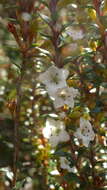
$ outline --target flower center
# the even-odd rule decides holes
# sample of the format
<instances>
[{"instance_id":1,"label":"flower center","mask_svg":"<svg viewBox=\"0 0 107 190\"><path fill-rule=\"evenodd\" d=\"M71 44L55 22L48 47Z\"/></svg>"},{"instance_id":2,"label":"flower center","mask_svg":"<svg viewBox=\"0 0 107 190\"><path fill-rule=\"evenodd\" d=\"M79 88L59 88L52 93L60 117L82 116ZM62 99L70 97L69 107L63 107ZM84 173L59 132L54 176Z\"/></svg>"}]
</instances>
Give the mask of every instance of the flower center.
<instances>
[{"instance_id":1,"label":"flower center","mask_svg":"<svg viewBox=\"0 0 107 190\"><path fill-rule=\"evenodd\" d=\"M65 158L64 163L65 165L69 165L69 161L66 159Z\"/></svg>"},{"instance_id":2,"label":"flower center","mask_svg":"<svg viewBox=\"0 0 107 190\"><path fill-rule=\"evenodd\" d=\"M89 136L90 130L86 127L84 127L81 131L82 135L85 136Z\"/></svg>"},{"instance_id":3,"label":"flower center","mask_svg":"<svg viewBox=\"0 0 107 190\"><path fill-rule=\"evenodd\" d=\"M64 90L59 90L58 95L59 97L65 100L66 99L66 95L67 95L65 90L63 89Z\"/></svg>"},{"instance_id":4,"label":"flower center","mask_svg":"<svg viewBox=\"0 0 107 190\"><path fill-rule=\"evenodd\" d=\"M59 79L58 74L57 72L54 76L52 73L51 78L51 82L57 84L59 83Z\"/></svg>"}]
</instances>

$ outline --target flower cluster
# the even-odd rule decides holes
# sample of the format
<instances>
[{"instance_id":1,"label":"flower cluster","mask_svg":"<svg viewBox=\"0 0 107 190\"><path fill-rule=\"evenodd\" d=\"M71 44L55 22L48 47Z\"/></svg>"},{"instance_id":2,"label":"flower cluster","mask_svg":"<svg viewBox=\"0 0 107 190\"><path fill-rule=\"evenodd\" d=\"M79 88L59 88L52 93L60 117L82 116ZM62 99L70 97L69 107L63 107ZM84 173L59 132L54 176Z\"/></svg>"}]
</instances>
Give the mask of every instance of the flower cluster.
<instances>
[{"instance_id":1,"label":"flower cluster","mask_svg":"<svg viewBox=\"0 0 107 190\"><path fill-rule=\"evenodd\" d=\"M49 95L53 98L54 102L54 107L57 108L64 106L65 104L72 108L74 107L74 98L79 94L77 89L74 89L72 86L71 88L67 86L66 80L68 76L69 73L68 70L64 69L57 68L57 67L53 65L54 66L49 67L49 69L45 72L39 75L38 80L44 84L46 85L46 89L47 89Z\"/></svg>"},{"instance_id":2,"label":"flower cluster","mask_svg":"<svg viewBox=\"0 0 107 190\"><path fill-rule=\"evenodd\" d=\"M72 87L67 86L66 80L68 76L69 73L68 70L64 69L57 68L57 67L53 65L45 72L40 74L38 79L41 82L45 85L49 95L52 97L54 106L56 110L57 109L62 107L65 105L66 105L72 108L74 107L74 101L75 97L79 95L79 93L77 89L75 89ZM65 129L65 126L63 122L59 120L56 120L48 118L46 121L46 126L43 130L43 134L45 138L49 139L49 143L50 143L52 147L56 147L59 143L63 142L67 142L70 138L69 134L68 133ZM90 141L94 140L95 135L93 129L93 128L90 122L82 117L80 119L80 126L74 134L74 136L80 140L82 140L83 145L87 147L89 146Z\"/></svg>"},{"instance_id":3,"label":"flower cluster","mask_svg":"<svg viewBox=\"0 0 107 190\"><path fill-rule=\"evenodd\" d=\"M90 141L93 141L95 137L95 132L94 134L93 128L90 122L82 117L80 119L80 128L76 129L78 130L74 133L74 136L81 140L82 140L83 145L87 147L89 146Z\"/></svg>"}]
</instances>

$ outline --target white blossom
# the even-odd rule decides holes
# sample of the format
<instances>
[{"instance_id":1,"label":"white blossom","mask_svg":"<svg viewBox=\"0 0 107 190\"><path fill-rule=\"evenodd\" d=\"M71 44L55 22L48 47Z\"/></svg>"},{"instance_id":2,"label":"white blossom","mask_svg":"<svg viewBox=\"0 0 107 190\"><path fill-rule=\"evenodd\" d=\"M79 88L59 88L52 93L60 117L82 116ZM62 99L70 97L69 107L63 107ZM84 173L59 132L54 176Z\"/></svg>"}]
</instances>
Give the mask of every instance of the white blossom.
<instances>
[{"instance_id":1,"label":"white blossom","mask_svg":"<svg viewBox=\"0 0 107 190\"><path fill-rule=\"evenodd\" d=\"M24 21L26 21L26 22L31 20L31 15L27 12L23 12L21 16Z\"/></svg>"},{"instance_id":2,"label":"white blossom","mask_svg":"<svg viewBox=\"0 0 107 190\"><path fill-rule=\"evenodd\" d=\"M68 172L74 172L74 168L71 168L70 166L70 162L64 157L60 157L60 166L63 170L64 169L68 170Z\"/></svg>"},{"instance_id":3,"label":"white blossom","mask_svg":"<svg viewBox=\"0 0 107 190\"><path fill-rule=\"evenodd\" d=\"M52 96L52 95L54 92L55 91L59 88L61 88L67 85L66 83L66 79L69 73L68 70L64 69L57 68L57 67L53 65L47 69L48 70L44 72L39 75L38 80L47 86L46 87L46 88L50 96Z\"/></svg>"},{"instance_id":4,"label":"white blossom","mask_svg":"<svg viewBox=\"0 0 107 190\"><path fill-rule=\"evenodd\" d=\"M90 122L84 118L81 117L80 120L80 126L74 134L74 136L78 138L79 139L81 139L84 146L88 147L91 140L92 141L93 141L95 137L95 132L94 134L93 128Z\"/></svg>"},{"instance_id":5,"label":"white blossom","mask_svg":"<svg viewBox=\"0 0 107 190\"><path fill-rule=\"evenodd\" d=\"M69 140L70 138L70 137L66 130L65 131L65 126L63 122L59 120L56 120L49 118L46 120L46 126L43 130L43 134L45 138L49 139L49 143L50 143L52 147L55 147L59 144L57 143L64 142L65 142Z\"/></svg>"},{"instance_id":6,"label":"white blossom","mask_svg":"<svg viewBox=\"0 0 107 190\"><path fill-rule=\"evenodd\" d=\"M64 106L65 104L72 108L74 107L74 99L79 93L77 89L74 89L72 86L71 88L67 86L67 87L60 88L54 93L53 94L54 100L54 104L55 108L58 108Z\"/></svg>"},{"instance_id":7,"label":"white blossom","mask_svg":"<svg viewBox=\"0 0 107 190\"><path fill-rule=\"evenodd\" d=\"M56 147L59 143L64 142L65 142L69 141L70 137L68 133L66 132L68 131L63 130L59 130L59 132L54 133L50 136L49 143L50 143L52 147Z\"/></svg>"}]
</instances>

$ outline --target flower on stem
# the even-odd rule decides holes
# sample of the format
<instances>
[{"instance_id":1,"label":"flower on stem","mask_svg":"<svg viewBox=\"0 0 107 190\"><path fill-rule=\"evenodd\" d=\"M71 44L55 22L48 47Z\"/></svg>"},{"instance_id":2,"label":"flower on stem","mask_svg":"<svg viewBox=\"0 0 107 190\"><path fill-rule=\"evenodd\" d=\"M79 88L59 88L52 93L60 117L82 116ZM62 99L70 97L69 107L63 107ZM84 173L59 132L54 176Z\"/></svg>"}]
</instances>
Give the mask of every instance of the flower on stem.
<instances>
[{"instance_id":1,"label":"flower on stem","mask_svg":"<svg viewBox=\"0 0 107 190\"><path fill-rule=\"evenodd\" d=\"M90 141L93 141L95 137L95 134L92 128L92 126L90 122L84 118L81 117L80 120L80 128L78 128L76 132L75 131L74 136L81 140L82 140L83 145L87 147L89 146Z\"/></svg>"},{"instance_id":2,"label":"flower on stem","mask_svg":"<svg viewBox=\"0 0 107 190\"><path fill-rule=\"evenodd\" d=\"M38 78L39 81L46 85L46 88L50 96L52 96L52 95L54 92L55 91L59 88L61 88L67 85L66 83L66 79L69 73L68 70L64 69L57 68L56 66L52 65L52 66L48 68L48 70L43 73L40 74Z\"/></svg>"},{"instance_id":3,"label":"flower on stem","mask_svg":"<svg viewBox=\"0 0 107 190\"><path fill-rule=\"evenodd\" d=\"M74 107L74 98L79 94L78 90L73 88L74 87L70 87L66 86L67 87L60 88L56 91L55 92L53 95L54 100L54 104L55 108L58 108L64 106L65 104L72 108Z\"/></svg>"},{"instance_id":4,"label":"flower on stem","mask_svg":"<svg viewBox=\"0 0 107 190\"><path fill-rule=\"evenodd\" d=\"M50 143L52 147L56 147L60 142L67 142L70 138L70 137L66 130L65 131L65 126L63 122L59 120L56 120L49 118L46 120L46 126L43 130L43 134L45 138L49 139L49 143Z\"/></svg>"}]
</instances>

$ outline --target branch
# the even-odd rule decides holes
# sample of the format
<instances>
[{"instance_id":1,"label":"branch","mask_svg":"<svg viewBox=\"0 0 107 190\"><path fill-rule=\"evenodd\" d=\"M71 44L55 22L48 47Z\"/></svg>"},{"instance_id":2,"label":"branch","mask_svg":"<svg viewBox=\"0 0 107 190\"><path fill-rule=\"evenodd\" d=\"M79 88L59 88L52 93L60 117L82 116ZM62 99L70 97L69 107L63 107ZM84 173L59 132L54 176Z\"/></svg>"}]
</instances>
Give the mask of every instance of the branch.
<instances>
[{"instance_id":1,"label":"branch","mask_svg":"<svg viewBox=\"0 0 107 190\"><path fill-rule=\"evenodd\" d=\"M17 165L19 157L19 135L20 119L20 114L21 106L22 92L21 87L22 89L22 84L24 76L25 67L25 63L23 60L22 65L21 72L19 77L17 81L16 88L17 93L16 97L17 95L16 100L16 109L14 115L14 151L13 166L13 172L14 174L12 186L14 187L16 183L17 177Z\"/></svg>"}]
</instances>

